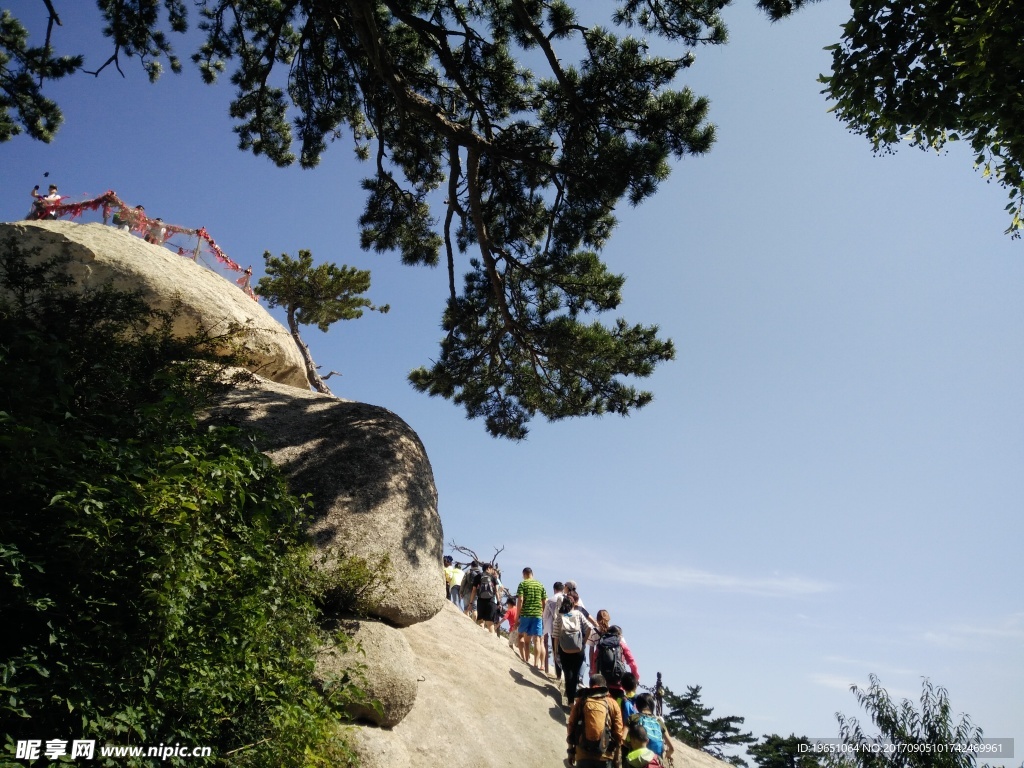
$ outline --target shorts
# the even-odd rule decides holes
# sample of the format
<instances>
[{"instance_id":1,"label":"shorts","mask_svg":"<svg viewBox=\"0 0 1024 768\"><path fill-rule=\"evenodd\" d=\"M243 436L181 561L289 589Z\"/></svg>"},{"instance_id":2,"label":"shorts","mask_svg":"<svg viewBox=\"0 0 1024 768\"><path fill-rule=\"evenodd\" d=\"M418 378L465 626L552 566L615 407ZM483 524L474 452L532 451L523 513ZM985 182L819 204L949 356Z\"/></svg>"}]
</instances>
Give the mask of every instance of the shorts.
<instances>
[{"instance_id":1,"label":"shorts","mask_svg":"<svg viewBox=\"0 0 1024 768\"><path fill-rule=\"evenodd\" d=\"M524 616L519 619L518 628L519 635L536 636L541 636L542 632L542 619L539 617L530 617Z\"/></svg>"},{"instance_id":2,"label":"shorts","mask_svg":"<svg viewBox=\"0 0 1024 768\"><path fill-rule=\"evenodd\" d=\"M477 600L477 620L482 621L491 622L495 621L496 605L490 598Z\"/></svg>"}]
</instances>

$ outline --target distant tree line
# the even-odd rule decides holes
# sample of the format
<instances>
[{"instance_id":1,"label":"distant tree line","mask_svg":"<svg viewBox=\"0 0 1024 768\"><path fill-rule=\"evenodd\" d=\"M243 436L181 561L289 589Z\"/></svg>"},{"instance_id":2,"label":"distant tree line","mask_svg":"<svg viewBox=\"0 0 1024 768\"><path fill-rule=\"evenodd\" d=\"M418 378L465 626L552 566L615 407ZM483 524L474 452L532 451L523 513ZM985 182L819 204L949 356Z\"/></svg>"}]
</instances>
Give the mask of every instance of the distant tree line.
<instances>
[{"instance_id":1,"label":"distant tree line","mask_svg":"<svg viewBox=\"0 0 1024 768\"><path fill-rule=\"evenodd\" d=\"M831 750L815 750L807 736L765 734L759 741L739 728L745 721L741 716L712 717L713 709L701 703L701 686L688 686L686 694L676 695L666 688L664 696L666 725L670 734L685 744L739 767L747 765L747 761L731 750L742 747L759 768L976 768L979 756L987 754L976 749L982 742L983 732L966 715L954 716L946 690L924 679L919 706L907 700L894 702L875 676L871 674L867 689L851 686L851 690L878 732L869 735L857 719L838 713L839 743Z\"/></svg>"}]
</instances>

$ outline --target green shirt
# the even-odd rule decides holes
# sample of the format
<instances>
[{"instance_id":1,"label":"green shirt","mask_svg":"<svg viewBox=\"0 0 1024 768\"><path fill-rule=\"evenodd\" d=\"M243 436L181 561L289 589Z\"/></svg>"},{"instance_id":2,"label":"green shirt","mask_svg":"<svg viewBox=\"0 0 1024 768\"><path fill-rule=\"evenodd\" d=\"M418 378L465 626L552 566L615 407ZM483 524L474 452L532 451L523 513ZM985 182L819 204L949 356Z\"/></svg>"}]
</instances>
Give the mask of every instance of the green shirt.
<instances>
[{"instance_id":1,"label":"green shirt","mask_svg":"<svg viewBox=\"0 0 1024 768\"><path fill-rule=\"evenodd\" d=\"M522 598L522 606L521 617L542 618L544 604L547 598L546 591L542 583L535 579L529 577L520 583L517 590L517 596Z\"/></svg>"},{"instance_id":2,"label":"green shirt","mask_svg":"<svg viewBox=\"0 0 1024 768\"><path fill-rule=\"evenodd\" d=\"M625 763L628 768L648 768L652 761L658 757L656 753L645 747L630 751L627 755ZM659 761L658 765L662 764Z\"/></svg>"}]
</instances>

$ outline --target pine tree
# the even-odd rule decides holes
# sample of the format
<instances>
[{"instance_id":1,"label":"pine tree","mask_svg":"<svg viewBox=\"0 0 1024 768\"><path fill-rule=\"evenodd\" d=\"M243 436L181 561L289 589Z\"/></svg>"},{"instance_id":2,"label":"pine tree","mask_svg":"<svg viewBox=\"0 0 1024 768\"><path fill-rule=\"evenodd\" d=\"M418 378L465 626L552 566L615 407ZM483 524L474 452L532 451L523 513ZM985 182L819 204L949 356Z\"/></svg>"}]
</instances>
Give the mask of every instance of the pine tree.
<instances>
[{"instance_id":1,"label":"pine tree","mask_svg":"<svg viewBox=\"0 0 1024 768\"><path fill-rule=\"evenodd\" d=\"M584 25L576 12L592 6L563 0L336 0L204 0L199 9L202 43L192 58L205 81L212 83L231 66L235 97L230 107L241 147L283 165L316 166L329 143L348 135L358 157L369 161L360 243L365 249L397 253L406 265L447 265L448 281L440 356L409 374L414 388L459 403L492 434L520 440L538 413L550 420L607 413L628 414L654 398L631 385L676 354L671 341L660 337L657 326L599 319L620 306L624 276L610 272L599 256L616 226L615 210L650 198L670 172L669 160L708 152L715 138L706 100L675 82L694 61L693 48L726 42L726 29L719 13L731 0L622 0L608 24ZM165 60L173 71L181 67L164 29L182 33L188 24L185 0L99 1L113 53L95 72L137 55L155 80ZM0 50L23 62L13 93L40 104L41 95L28 85L53 78L54 48L25 58L25 40L13 33L0 39ZM10 126L33 119L18 100L0 103L0 113ZM787 14L798 0L758 0L774 18ZM677 46L671 55L653 56L645 39L661 37Z\"/></svg>"},{"instance_id":2,"label":"pine tree","mask_svg":"<svg viewBox=\"0 0 1024 768\"><path fill-rule=\"evenodd\" d=\"M314 267L311 251L300 249L298 261L285 254L275 258L268 252L264 253L266 277L261 277L254 292L266 298L270 306L280 306L285 309L290 332L303 358L309 383L317 391L329 395L333 394L319 373L308 348L300 336L299 325L315 325L324 333L336 321L356 319L362 316L364 309L386 313L390 305L374 306L370 300L362 296L370 288L370 272L343 265L339 267L329 262Z\"/></svg>"},{"instance_id":3,"label":"pine tree","mask_svg":"<svg viewBox=\"0 0 1024 768\"><path fill-rule=\"evenodd\" d=\"M806 737L796 737L794 733L785 738L775 734L763 735L763 741L748 747L747 751L759 768L821 768L822 762L817 755L809 750L810 742Z\"/></svg>"},{"instance_id":4,"label":"pine tree","mask_svg":"<svg viewBox=\"0 0 1024 768\"><path fill-rule=\"evenodd\" d=\"M704 706L701 701L701 686L688 686L686 694L679 696L665 688L664 701L667 712L665 716L666 726L670 734L689 746L703 751L736 766L746 766L746 761L735 755L727 755L722 747L741 747L756 741L750 732L742 734L738 727L743 724L745 718L734 716L712 718L713 708Z\"/></svg>"}]
</instances>

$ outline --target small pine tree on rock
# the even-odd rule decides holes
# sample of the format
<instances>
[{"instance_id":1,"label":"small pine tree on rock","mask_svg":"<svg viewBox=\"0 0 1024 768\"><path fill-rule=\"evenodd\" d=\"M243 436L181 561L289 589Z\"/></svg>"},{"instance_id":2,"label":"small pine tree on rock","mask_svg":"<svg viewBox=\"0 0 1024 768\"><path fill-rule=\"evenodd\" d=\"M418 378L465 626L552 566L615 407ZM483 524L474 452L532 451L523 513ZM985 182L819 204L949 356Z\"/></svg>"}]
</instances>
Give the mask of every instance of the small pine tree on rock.
<instances>
[{"instance_id":1,"label":"small pine tree on rock","mask_svg":"<svg viewBox=\"0 0 1024 768\"><path fill-rule=\"evenodd\" d=\"M264 253L266 277L261 277L254 292L266 299L271 307L280 306L286 310L288 326L303 358L309 385L319 393L333 395L314 363L308 347L301 338L298 325L315 325L325 333L334 322L360 318L365 310L387 313L390 308L388 304L378 307L362 295L370 288L370 272L345 265L339 266L329 262L313 267L313 258L310 250L300 250L297 261L286 254L274 258L268 251Z\"/></svg>"}]
</instances>

